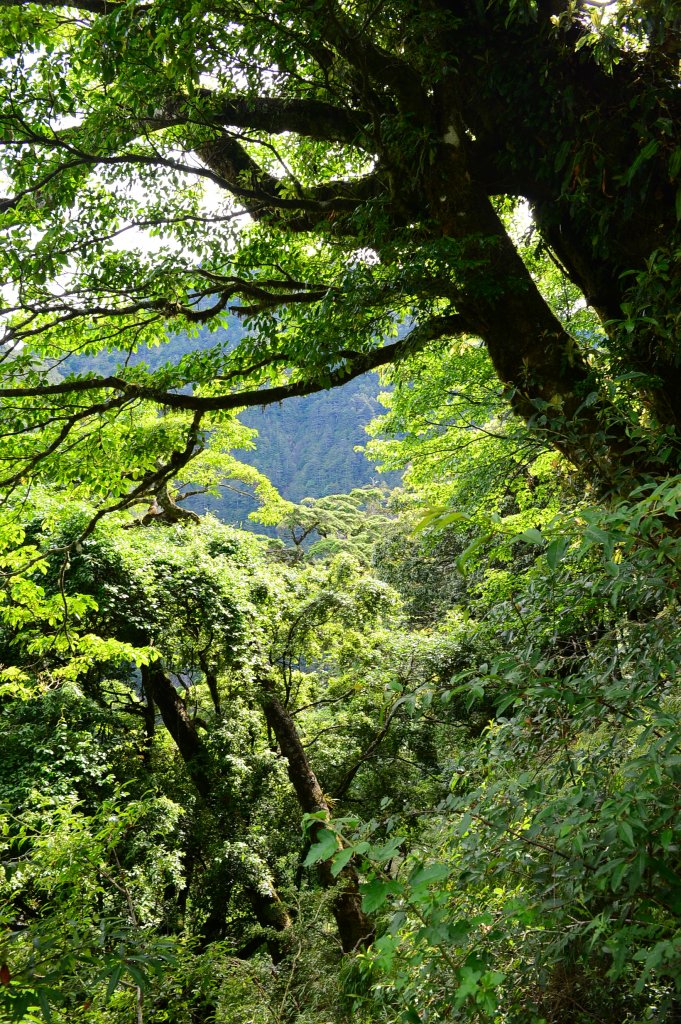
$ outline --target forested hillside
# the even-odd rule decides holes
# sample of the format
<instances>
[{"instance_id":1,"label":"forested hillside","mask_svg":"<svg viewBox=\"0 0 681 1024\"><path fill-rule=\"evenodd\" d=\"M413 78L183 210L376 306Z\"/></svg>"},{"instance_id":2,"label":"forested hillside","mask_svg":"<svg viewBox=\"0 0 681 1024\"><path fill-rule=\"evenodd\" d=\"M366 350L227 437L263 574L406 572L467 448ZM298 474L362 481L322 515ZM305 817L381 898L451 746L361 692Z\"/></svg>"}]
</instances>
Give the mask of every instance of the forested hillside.
<instances>
[{"instance_id":1,"label":"forested hillside","mask_svg":"<svg viewBox=\"0 0 681 1024\"><path fill-rule=\"evenodd\" d=\"M473 466L461 475L455 491L434 472L429 483L458 508L416 530L423 490L371 500L369 509L338 502L323 518L324 549L284 551L214 520L133 528L129 515L109 517L84 539L95 510L83 502L65 509L58 496L39 496L21 551L34 568L10 585L2 635L3 951L1 1004L6 1020L197 1022L452 1020L528 1021L673 1020L676 1014L680 877L677 573L679 546L662 521L679 507L677 480L610 511L599 509L551 452L525 462L504 446L496 484ZM475 440L482 461L495 444L481 431ZM470 438L448 438L464 457Z\"/></svg>"},{"instance_id":2,"label":"forested hillside","mask_svg":"<svg viewBox=\"0 0 681 1024\"><path fill-rule=\"evenodd\" d=\"M681 336L681 13L675 0L274 0L263 7L249 0L0 0L0 264L0 1024L676 1024L681 1018ZM369 455L402 486L358 486L336 456L341 434L372 414L376 370L386 403L370 427ZM260 536L195 511L227 485L255 493ZM245 418L264 408L275 416L261 470L247 463L254 435Z\"/></svg>"},{"instance_id":3,"label":"forested hillside","mask_svg":"<svg viewBox=\"0 0 681 1024\"><path fill-rule=\"evenodd\" d=\"M335 493L344 493L379 480L386 487L399 483L399 474L391 471L380 476L375 466L357 448L367 444L365 427L382 408L378 402L379 384L375 374L368 374L348 384L342 391L331 391L292 400L284 404L249 410L241 414L241 421L257 432L250 448L239 452L239 459L263 472L286 499L293 501ZM132 365L145 364L154 369L165 363L177 364L188 353L209 350L217 344L231 350L244 338L244 324L237 315L231 315L225 327L213 332L203 328L194 335L176 333L156 348L142 347L127 358ZM217 494L194 495L187 506L199 512L209 511L228 523L250 526L248 515L259 507L257 498L250 495L248 485L235 482L222 484ZM73 355L60 365L61 375L72 373L92 373L104 376L115 373L126 360L126 353L115 350L82 356Z\"/></svg>"},{"instance_id":4,"label":"forested hillside","mask_svg":"<svg viewBox=\"0 0 681 1024\"><path fill-rule=\"evenodd\" d=\"M399 483L399 472L380 473L357 447L365 448L368 441L365 429L374 416L383 411L378 401L379 384L375 375L371 374L352 382L341 391L333 391L290 400L284 404L245 412L240 417L243 422L257 431L253 451L238 452L239 459L255 467L268 477L284 498L293 501L350 491L354 488L375 484L390 487ZM209 511L225 522L249 527L248 515L258 507L257 500L238 493L245 489L235 482L236 491L223 484L218 497L208 495L192 497L189 507L201 512Z\"/></svg>"}]
</instances>

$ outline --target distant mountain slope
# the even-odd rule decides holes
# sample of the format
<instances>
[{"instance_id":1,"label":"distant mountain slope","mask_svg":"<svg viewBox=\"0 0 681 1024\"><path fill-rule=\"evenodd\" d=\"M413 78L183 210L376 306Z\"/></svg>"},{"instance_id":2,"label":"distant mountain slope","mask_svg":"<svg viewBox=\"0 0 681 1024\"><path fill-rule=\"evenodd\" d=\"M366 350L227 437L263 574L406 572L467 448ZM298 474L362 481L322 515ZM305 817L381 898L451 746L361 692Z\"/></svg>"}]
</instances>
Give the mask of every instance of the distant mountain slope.
<instances>
[{"instance_id":1,"label":"distant mountain slope","mask_svg":"<svg viewBox=\"0 0 681 1024\"><path fill-rule=\"evenodd\" d=\"M270 479L286 499L293 501L335 493L343 493L380 479L376 469L355 447L367 441L364 426L383 409L377 401L378 379L375 374L369 374L334 390L300 398L289 399L280 405L245 412L240 418L259 432L256 451L237 453L240 459L256 467ZM210 510L226 522L241 523L256 506L256 502L225 488L220 499L209 496L193 499L192 507L198 511ZM399 482L399 473L381 475L380 480L393 487Z\"/></svg>"},{"instance_id":2,"label":"distant mountain slope","mask_svg":"<svg viewBox=\"0 0 681 1024\"><path fill-rule=\"evenodd\" d=\"M236 453L239 459L257 468L269 478L286 498L293 501L335 493L344 493L379 479L376 469L355 447L367 441L364 426L383 409L377 400L379 387L377 374L372 373L352 381L341 388L305 397L290 399L278 406L248 410L241 415L242 422L258 430L257 448L253 451ZM226 331L215 332L203 331L197 336L178 335L170 337L167 344L150 350L141 348L130 361L146 362L153 368L166 361L177 362L187 352L205 349L226 338L235 345L244 334L243 322L233 316ZM191 499L191 507L200 512L210 510L227 523L248 525L247 515L257 506L255 500L225 485L221 497L197 496ZM121 361L121 353L105 352L95 357L72 356L61 372L85 372L112 373ZM379 478L390 486L399 483L399 473L389 473Z\"/></svg>"}]
</instances>

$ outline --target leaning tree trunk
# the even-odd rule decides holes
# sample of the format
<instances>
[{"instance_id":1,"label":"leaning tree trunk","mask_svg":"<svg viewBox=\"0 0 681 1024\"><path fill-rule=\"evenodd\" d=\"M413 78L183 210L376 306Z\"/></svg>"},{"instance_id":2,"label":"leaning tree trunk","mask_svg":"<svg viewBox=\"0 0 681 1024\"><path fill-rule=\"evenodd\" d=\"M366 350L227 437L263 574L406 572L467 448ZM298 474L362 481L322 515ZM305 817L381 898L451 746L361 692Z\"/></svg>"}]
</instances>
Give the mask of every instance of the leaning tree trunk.
<instances>
[{"instance_id":1,"label":"leaning tree trunk","mask_svg":"<svg viewBox=\"0 0 681 1024\"><path fill-rule=\"evenodd\" d=\"M293 786L301 808L306 814L322 811L330 818L330 806L309 763L292 717L275 692L273 683L266 678L262 683L261 701L267 724L275 735L282 754L286 758L289 778ZM351 862L335 877L331 872L331 862L327 860L321 863L318 870L320 880L325 887L337 889L332 901L332 908L344 952L350 952L367 946L373 938L373 926L371 920L362 910L357 871ZM312 837L325 826L321 820L311 831Z\"/></svg>"},{"instance_id":2,"label":"leaning tree trunk","mask_svg":"<svg viewBox=\"0 0 681 1024\"><path fill-rule=\"evenodd\" d=\"M628 478L654 466L646 464L647 454L634 450L624 422L607 394L600 390L592 369L569 332L564 328L540 292L482 186L471 173L467 142L458 106L459 96L453 83L440 85L441 108L435 128L440 141L429 162L425 187L436 230L452 248L460 264L450 295L469 332L483 339L496 374L508 392L514 411L602 487L624 489Z\"/></svg>"},{"instance_id":3,"label":"leaning tree trunk","mask_svg":"<svg viewBox=\"0 0 681 1024\"><path fill-rule=\"evenodd\" d=\"M173 738L196 790L218 819L229 809L216 804L214 781L219 768L213 764L210 755L172 681L161 662L157 661L142 668L143 686L158 708L165 726ZM286 933L293 923L274 887L265 892L254 885L243 884L244 891L260 927L280 933ZM268 940L269 951L275 961L282 958L282 940Z\"/></svg>"}]
</instances>

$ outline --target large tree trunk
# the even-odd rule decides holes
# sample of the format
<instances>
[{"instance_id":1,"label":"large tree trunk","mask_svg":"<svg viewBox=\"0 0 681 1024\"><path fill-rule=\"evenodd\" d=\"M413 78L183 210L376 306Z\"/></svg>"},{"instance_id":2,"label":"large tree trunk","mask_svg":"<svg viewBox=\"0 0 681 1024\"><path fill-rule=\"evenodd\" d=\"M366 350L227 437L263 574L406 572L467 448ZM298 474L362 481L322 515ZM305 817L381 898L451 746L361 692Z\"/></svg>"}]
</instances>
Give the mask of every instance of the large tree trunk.
<instances>
[{"instance_id":1,"label":"large tree trunk","mask_svg":"<svg viewBox=\"0 0 681 1024\"><path fill-rule=\"evenodd\" d=\"M177 690L161 662L156 661L142 668L142 679L145 690L151 697L159 711L164 724L174 741L187 769L194 787L204 800L209 801L213 791L212 777L214 770L207 750L197 731Z\"/></svg>"},{"instance_id":2,"label":"large tree trunk","mask_svg":"<svg viewBox=\"0 0 681 1024\"><path fill-rule=\"evenodd\" d=\"M641 373L640 395L659 423L681 429L681 366L678 359L681 276L673 255L678 235L676 196L678 185L670 173L670 156L679 142L681 92L678 87L678 59L650 49L648 53L621 52L613 68L606 72L585 37L590 29L584 18L558 27L551 19L552 0L540 0L536 19L501 23L502 12L490 6L476 14L467 3L469 17L452 28L449 49L458 54L457 104L468 129L475 137L471 174L490 195L507 193L528 198L541 233L564 269L599 316L625 371ZM636 275L648 276L657 254L663 267L649 289L636 296ZM633 318L628 332L617 327L627 317L626 302L632 302ZM649 153L633 167L647 141ZM547 68L551 68L551 88L545 88ZM443 8L452 10L451 0L438 0Z\"/></svg>"},{"instance_id":3,"label":"large tree trunk","mask_svg":"<svg viewBox=\"0 0 681 1024\"><path fill-rule=\"evenodd\" d=\"M288 774L302 810L306 813L324 812L327 817L331 817L330 807L316 776L309 763L292 717L275 692L273 683L269 680L262 680L262 704L267 723L276 737L282 755L286 758ZM337 889L332 902L332 908L344 952L350 952L367 946L373 938L373 926L371 920L362 910L357 871L351 862L335 878L331 871L331 862L325 861L320 864L318 871L320 880L325 887ZM324 827L324 823L320 821L311 831L311 836Z\"/></svg>"},{"instance_id":4,"label":"large tree trunk","mask_svg":"<svg viewBox=\"0 0 681 1024\"><path fill-rule=\"evenodd\" d=\"M565 329L540 292L488 196L489 184L477 172L475 145L468 140L461 110L461 96L458 79L453 77L441 81L433 110L432 133L438 140L423 171L424 194L430 210L433 229L452 250L450 275L443 274L437 286L454 304L469 333L479 336L485 343L498 378L507 389L514 410L605 489L627 490L630 480L644 471L659 471L659 464L631 441L626 422L600 386L576 339Z\"/></svg>"}]
</instances>

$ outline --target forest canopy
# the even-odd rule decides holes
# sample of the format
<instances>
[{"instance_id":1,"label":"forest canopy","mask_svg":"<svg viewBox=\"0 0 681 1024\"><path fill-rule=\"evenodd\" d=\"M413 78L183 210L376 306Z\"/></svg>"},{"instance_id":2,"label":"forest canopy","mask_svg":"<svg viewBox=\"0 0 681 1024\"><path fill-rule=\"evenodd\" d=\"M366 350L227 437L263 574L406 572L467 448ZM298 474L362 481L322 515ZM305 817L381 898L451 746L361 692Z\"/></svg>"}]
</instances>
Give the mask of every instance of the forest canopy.
<instances>
[{"instance_id":1,"label":"forest canopy","mask_svg":"<svg viewBox=\"0 0 681 1024\"><path fill-rule=\"evenodd\" d=\"M606 488L625 488L641 470L663 475L677 463L680 174L679 12L673 3L466 3L233 5L195 2L2 2L2 162L3 300L3 487L20 490L26 480L55 476L54 464L66 451L77 459L82 483L117 508L163 484L192 458L218 416L328 387L442 341L481 339L506 398L518 414ZM168 332L220 325L235 311L251 328L233 352L222 344L149 372L126 358L139 344L162 344ZM119 457L118 431L147 406L181 413L174 430L152 429L132 467ZM594 317L586 327L565 322L538 281L536 261L551 259L574 289L571 312L585 302ZM121 353L117 370L106 376L61 374L68 353L92 354L107 348ZM531 227L520 231L514 213L522 202L531 213Z\"/></svg>"},{"instance_id":2,"label":"forest canopy","mask_svg":"<svg viewBox=\"0 0 681 1024\"><path fill-rule=\"evenodd\" d=\"M680 546L681 12L672 0L374 0L76 1L0 2L0 219L3 286L0 296L0 1014L2 1024L450 1024L673 1024L681 1011L681 775L679 589ZM379 367L388 386L367 450L383 467L402 471L404 484L285 502L265 476L236 458L254 439L239 412L334 388ZM260 523L279 530L278 540L241 532L184 506L189 490L215 491L227 479L255 489Z\"/></svg>"}]
</instances>

